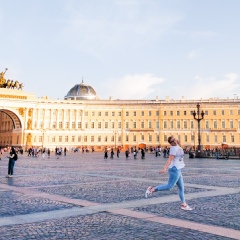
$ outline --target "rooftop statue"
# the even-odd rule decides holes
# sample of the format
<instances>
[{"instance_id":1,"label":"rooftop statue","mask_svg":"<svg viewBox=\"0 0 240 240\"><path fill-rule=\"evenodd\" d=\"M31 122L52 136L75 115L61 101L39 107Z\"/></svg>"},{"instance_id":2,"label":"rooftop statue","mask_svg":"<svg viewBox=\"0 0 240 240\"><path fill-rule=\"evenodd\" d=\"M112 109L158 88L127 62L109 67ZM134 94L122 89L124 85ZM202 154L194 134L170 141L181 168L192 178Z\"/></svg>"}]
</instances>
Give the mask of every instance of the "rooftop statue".
<instances>
[{"instance_id":1,"label":"rooftop statue","mask_svg":"<svg viewBox=\"0 0 240 240\"><path fill-rule=\"evenodd\" d=\"M10 80L8 79L7 81L5 78L5 74L8 69L9 68L5 68L5 71L0 73L0 88L7 88L22 90L23 86L23 83L19 83L18 81Z\"/></svg>"}]
</instances>

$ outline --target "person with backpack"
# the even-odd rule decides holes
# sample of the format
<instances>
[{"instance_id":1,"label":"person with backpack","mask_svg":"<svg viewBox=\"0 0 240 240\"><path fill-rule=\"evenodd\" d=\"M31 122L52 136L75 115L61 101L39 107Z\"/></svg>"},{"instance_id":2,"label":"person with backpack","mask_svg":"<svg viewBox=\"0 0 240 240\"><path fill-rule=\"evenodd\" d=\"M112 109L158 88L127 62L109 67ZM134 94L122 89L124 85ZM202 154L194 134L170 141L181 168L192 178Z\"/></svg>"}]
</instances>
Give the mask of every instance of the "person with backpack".
<instances>
[{"instance_id":1,"label":"person with backpack","mask_svg":"<svg viewBox=\"0 0 240 240\"><path fill-rule=\"evenodd\" d=\"M8 167L8 175L5 177L10 178L12 177L15 163L16 160L17 162L18 156L14 148L15 147L11 147L11 148L8 158L9 158Z\"/></svg>"}]
</instances>

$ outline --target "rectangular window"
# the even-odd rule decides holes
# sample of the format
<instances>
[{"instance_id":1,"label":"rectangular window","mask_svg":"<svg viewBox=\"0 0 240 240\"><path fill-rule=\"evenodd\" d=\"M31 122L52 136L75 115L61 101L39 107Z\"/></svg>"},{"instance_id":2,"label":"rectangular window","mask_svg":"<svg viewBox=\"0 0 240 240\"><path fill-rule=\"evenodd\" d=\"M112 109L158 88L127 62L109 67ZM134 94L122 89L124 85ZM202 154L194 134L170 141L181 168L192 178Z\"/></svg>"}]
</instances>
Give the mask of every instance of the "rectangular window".
<instances>
[{"instance_id":1,"label":"rectangular window","mask_svg":"<svg viewBox=\"0 0 240 240\"><path fill-rule=\"evenodd\" d=\"M69 128L69 122L66 122L65 124L65 128Z\"/></svg>"},{"instance_id":2,"label":"rectangular window","mask_svg":"<svg viewBox=\"0 0 240 240\"><path fill-rule=\"evenodd\" d=\"M141 116L144 116L144 111L141 111Z\"/></svg>"},{"instance_id":3,"label":"rectangular window","mask_svg":"<svg viewBox=\"0 0 240 240\"><path fill-rule=\"evenodd\" d=\"M105 116L108 116L108 112L105 112Z\"/></svg>"},{"instance_id":4,"label":"rectangular window","mask_svg":"<svg viewBox=\"0 0 240 240\"><path fill-rule=\"evenodd\" d=\"M184 128L187 129L187 121L184 121Z\"/></svg>"},{"instance_id":5,"label":"rectangular window","mask_svg":"<svg viewBox=\"0 0 240 240\"><path fill-rule=\"evenodd\" d=\"M217 128L217 120L214 120L213 124L214 122L214 128Z\"/></svg>"},{"instance_id":6,"label":"rectangular window","mask_svg":"<svg viewBox=\"0 0 240 240\"><path fill-rule=\"evenodd\" d=\"M205 115L208 115L208 110L205 110Z\"/></svg>"},{"instance_id":7,"label":"rectangular window","mask_svg":"<svg viewBox=\"0 0 240 240\"><path fill-rule=\"evenodd\" d=\"M136 111L134 111L133 114L133 116L136 116Z\"/></svg>"},{"instance_id":8,"label":"rectangular window","mask_svg":"<svg viewBox=\"0 0 240 240\"><path fill-rule=\"evenodd\" d=\"M133 135L133 141L136 142L136 135Z\"/></svg>"},{"instance_id":9,"label":"rectangular window","mask_svg":"<svg viewBox=\"0 0 240 240\"><path fill-rule=\"evenodd\" d=\"M88 122L85 122L85 129L89 128L88 127Z\"/></svg>"},{"instance_id":10,"label":"rectangular window","mask_svg":"<svg viewBox=\"0 0 240 240\"><path fill-rule=\"evenodd\" d=\"M52 138L52 142L54 142L54 144L56 140L55 136L53 137Z\"/></svg>"},{"instance_id":11,"label":"rectangular window","mask_svg":"<svg viewBox=\"0 0 240 240\"><path fill-rule=\"evenodd\" d=\"M129 127L129 122L126 122L125 125L126 125L126 129L130 128Z\"/></svg>"},{"instance_id":12,"label":"rectangular window","mask_svg":"<svg viewBox=\"0 0 240 240\"><path fill-rule=\"evenodd\" d=\"M121 142L121 135L119 135L118 138L118 142Z\"/></svg>"},{"instance_id":13,"label":"rectangular window","mask_svg":"<svg viewBox=\"0 0 240 240\"><path fill-rule=\"evenodd\" d=\"M94 129L94 122L91 122L91 128Z\"/></svg>"},{"instance_id":14,"label":"rectangular window","mask_svg":"<svg viewBox=\"0 0 240 240\"><path fill-rule=\"evenodd\" d=\"M121 129L121 122L118 122L118 128Z\"/></svg>"},{"instance_id":15,"label":"rectangular window","mask_svg":"<svg viewBox=\"0 0 240 240\"><path fill-rule=\"evenodd\" d=\"M187 142L187 135L184 135L184 141Z\"/></svg>"},{"instance_id":16,"label":"rectangular window","mask_svg":"<svg viewBox=\"0 0 240 240\"><path fill-rule=\"evenodd\" d=\"M173 116L173 111L170 111L170 116Z\"/></svg>"},{"instance_id":17,"label":"rectangular window","mask_svg":"<svg viewBox=\"0 0 240 240\"><path fill-rule=\"evenodd\" d=\"M152 111L149 111L149 116L152 116Z\"/></svg>"},{"instance_id":18,"label":"rectangular window","mask_svg":"<svg viewBox=\"0 0 240 240\"><path fill-rule=\"evenodd\" d=\"M141 141L144 141L144 135L142 133L141 137Z\"/></svg>"},{"instance_id":19,"label":"rectangular window","mask_svg":"<svg viewBox=\"0 0 240 240\"><path fill-rule=\"evenodd\" d=\"M223 135L222 140L224 142L226 142L226 137L227 136Z\"/></svg>"},{"instance_id":20,"label":"rectangular window","mask_svg":"<svg viewBox=\"0 0 240 240\"><path fill-rule=\"evenodd\" d=\"M177 111L177 116L180 116L180 111Z\"/></svg>"},{"instance_id":21,"label":"rectangular window","mask_svg":"<svg viewBox=\"0 0 240 240\"><path fill-rule=\"evenodd\" d=\"M75 142L75 136L72 136L72 142Z\"/></svg>"},{"instance_id":22,"label":"rectangular window","mask_svg":"<svg viewBox=\"0 0 240 240\"><path fill-rule=\"evenodd\" d=\"M209 142L209 135L206 135L206 142L210 143Z\"/></svg>"},{"instance_id":23,"label":"rectangular window","mask_svg":"<svg viewBox=\"0 0 240 240\"><path fill-rule=\"evenodd\" d=\"M81 129L82 127L82 123L80 122L78 122L78 128Z\"/></svg>"},{"instance_id":24,"label":"rectangular window","mask_svg":"<svg viewBox=\"0 0 240 240\"><path fill-rule=\"evenodd\" d=\"M95 112L92 112L92 116L95 116Z\"/></svg>"},{"instance_id":25,"label":"rectangular window","mask_svg":"<svg viewBox=\"0 0 240 240\"><path fill-rule=\"evenodd\" d=\"M42 142L42 136L39 136L39 142Z\"/></svg>"},{"instance_id":26,"label":"rectangular window","mask_svg":"<svg viewBox=\"0 0 240 240\"><path fill-rule=\"evenodd\" d=\"M240 115L240 110L238 110L238 115Z\"/></svg>"},{"instance_id":27,"label":"rectangular window","mask_svg":"<svg viewBox=\"0 0 240 240\"><path fill-rule=\"evenodd\" d=\"M115 116L115 112L112 112L112 116Z\"/></svg>"},{"instance_id":28,"label":"rectangular window","mask_svg":"<svg viewBox=\"0 0 240 240\"><path fill-rule=\"evenodd\" d=\"M112 129L113 128L115 128L115 123L113 121L111 124Z\"/></svg>"},{"instance_id":29,"label":"rectangular window","mask_svg":"<svg viewBox=\"0 0 240 240\"><path fill-rule=\"evenodd\" d=\"M167 135L164 135L164 140L166 143L167 139Z\"/></svg>"},{"instance_id":30,"label":"rectangular window","mask_svg":"<svg viewBox=\"0 0 240 240\"><path fill-rule=\"evenodd\" d=\"M108 127L108 122L105 122L105 129L109 128Z\"/></svg>"},{"instance_id":31,"label":"rectangular window","mask_svg":"<svg viewBox=\"0 0 240 240\"><path fill-rule=\"evenodd\" d=\"M76 126L75 122L72 122L72 127L74 130Z\"/></svg>"},{"instance_id":32,"label":"rectangular window","mask_svg":"<svg viewBox=\"0 0 240 240\"><path fill-rule=\"evenodd\" d=\"M65 142L68 142L68 136L65 136Z\"/></svg>"},{"instance_id":33,"label":"rectangular window","mask_svg":"<svg viewBox=\"0 0 240 240\"><path fill-rule=\"evenodd\" d=\"M101 142L101 136L98 136L98 142Z\"/></svg>"},{"instance_id":34,"label":"rectangular window","mask_svg":"<svg viewBox=\"0 0 240 240\"><path fill-rule=\"evenodd\" d=\"M230 120L230 128L234 128L233 121L234 120Z\"/></svg>"},{"instance_id":35,"label":"rectangular window","mask_svg":"<svg viewBox=\"0 0 240 240\"><path fill-rule=\"evenodd\" d=\"M166 130L167 126L167 121L164 121L164 127Z\"/></svg>"},{"instance_id":36,"label":"rectangular window","mask_svg":"<svg viewBox=\"0 0 240 240\"><path fill-rule=\"evenodd\" d=\"M121 116L121 112L118 112L118 116Z\"/></svg>"},{"instance_id":37,"label":"rectangular window","mask_svg":"<svg viewBox=\"0 0 240 240\"><path fill-rule=\"evenodd\" d=\"M86 110L85 115L86 116L88 116L88 112Z\"/></svg>"},{"instance_id":38,"label":"rectangular window","mask_svg":"<svg viewBox=\"0 0 240 240\"><path fill-rule=\"evenodd\" d=\"M107 142L108 140L107 136L105 136L104 141Z\"/></svg>"},{"instance_id":39,"label":"rectangular window","mask_svg":"<svg viewBox=\"0 0 240 240\"><path fill-rule=\"evenodd\" d=\"M177 128L180 129L180 121L178 119L177 124Z\"/></svg>"},{"instance_id":40,"label":"rectangular window","mask_svg":"<svg viewBox=\"0 0 240 240\"><path fill-rule=\"evenodd\" d=\"M62 142L62 136L59 136L59 142Z\"/></svg>"},{"instance_id":41,"label":"rectangular window","mask_svg":"<svg viewBox=\"0 0 240 240\"><path fill-rule=\"evenodd\" d=\"M167 112L165 110L163 115L166 116L167 114Z\"/></svg>"},{"instance_id":42,"label":"rectangular window","mask_svg":"<svg viewBox=\"0 0 240 240\"><path fill-rule=\"evenodd\" d=\"M144 122L142 120L141 124L141 128L144 128Z\"/></svg>"},{"instance_id":43,"label":"rectangular window","mask_svg":"<svg viewBox=\"0 0 240 240\"><path fill-rule=\"evenodd\" d=\"M91 136L91 142L94 142L94 136Z\"/></svg>"},{"instance_id":44,"label":"rectangular window","mask_svg":"<svg viewBox=\"0 0 240 240\"><path fill-rule=\"evenodd\" d=\"M159 139L159 134L157 134L156 137L156 141L159 142L160 138Z\"/></svg>"},{"instance_id":45,"label":"rectangular window","mask_svg":"<svg viewBox=\"0 0 240 240\"><path fill-rule=\"evenodd\" d=\"M222 128L225 128L225 121L222 121Z\"/></svg>"},{"instance_id":46,"label":"rectangular window","mask_svg":"<svg viewBox=\"0 0 240 240\"><path fill-rule=\"evenodd\" d=\"M149 142L153 141L152 140L152 135L149 135Z\"/></svg>"},{"instance_id":47,"label":"rectangular window","mask_svg":"<svg viewBox=\"0 0 240 240\"><path fill-rule=\"evenodd\" d=\"M160 125L159 126L159 121L156 121L156 129L159 129Z\"/></svg>"},{"instance_id":48,"label":"rectangular window","mask_svg":"<svg viewBox=\"0 0 240 240\"><path fill-rule=\"evenodd\" d=\"M150 120L148 123L148 128L152 128L152 122Z\"/></svg>"},{"instance_id":49,"label":"rectangular window","mask_svg":"<svg viewBox=\"0 0 240 240\"><path fill-rule=\"evenodd\" d=\"M222 111L222 115L224 115L225 111L223 109Z\"/></svg>"},{"instance_id":50,"label":"rectangular window","mask_svg":"<svg viewBox=\"0 0 240 240\"><path fill-rule=\"evenodd\" d=\"M171 119L170 123L170 127L172 130L174 126L173 125L173 121Z\"/></svg>"},{"instance_id":51,"label":"rectangular window","mask_svg":"<svg viewBox=\"0 0 240 240\"><path fill-rule=\"evenodd\" d=\"M129 136L127 134L126 136L126 142L130 141L129 140Z\"/></svg>"},{"instance_id":52,"label":"rectangular window","mask_svg":"<svg viewBox=\"0 0 240 240\"><path fill-rule=\"evenodd\" d=\"M127 110L126 115L127 116L129 116L129 112Z\"/></svg>"},{"instance_id":53,"label":"rectangular window","mask_svg":"<svg viewBox=\"0 0 240 240\"><path fill-rule=\"evenodd\" d=\"M216 143L218 142L218 138L216 134L214 137L215 144Z\"/></svg>"},{"instance_id":54,"label":"rectangular window","mask_svg":"<svg viewBox=\"0 0 240 240\"><path fill-rule=\"evenodd\" d=\"M213 115L216 115L216 110L213 110Z\"/></svg>"},{"instance_id":55,"label":"rectangular window","mask_svg":"<svg viewBox=\"0 0 240 240\"><path fill-rule=\"evenodd\" d=\"M231 142L234 143L234 135L231 135Z\"/></svg>"},{"instance_id":56,"label":"rectangular window","mask_svg":"<svg viewBox=\"0 0 240 240\"><path fill-rule=\"evenodd\" d=\"M133 128L136 128L136 121L134 121L133 124Z\"/></svg>"},{"instance_id":57,"label":"rectangular window","mask_svg":"<svg viewBox=\"0 0 240 240\"><path fill-rule=\"evenodd\" d=\"M101 122L98 122L98 128L101 129Z\"/></svg>"},{"instance_id":58,"label":"rectangular window","mask_svg":"<svg viewBox=\"0 0 240 240\"><path fill-rule=\"evenodd\" d=\"M231 115L233 115L233 110L230 110L229 113Z\"/></svg>"},{"instance_id":59,"label":"rectangular window","mask_svg":"<svg viewBox=\"0 0 240 240\"><path fill-rule=\"evenodd\" d=\"M187 115L187 111L184 111L184 115L186 116Z\"/></svg>"},{"instance_id":60,"label":"rectangular window","mask_svg":"<svg viewBox=\"0 0 240 240\"><path fill-rule=\"evenodd\" d=\"M209 127L209 121L207 120L205 120L205 128L208 129Z\"/></svg>"},{"instance_id":61,"label":"rectangular window","mask_svg":"<svg viewBox=\"0 0 240 240\"><path fill-rule=\"evenodd\" d=\"M156 111L156 116L159 116L159 111Z\"/></svg>"},{"instance_id":62,"label":"rectangular window","mask_svg":"<svg viewBox=\"0 0 240 240\"><path fill-rule=\"evenodd\" d=\"M111 136L111 142L114 142L114 136Z\"/></svg>"},{"instance_id":63,"label":"rectangular window","mask_svg":"<svg viewBox=\"0 0 240 240\"><path fill-rule=\"evenodd\" d=\"M52 128L54 128L55 130L56 126L56 122L53 122Z\"/></svg>"},{"instance_id":64,"label":"rectangular window","mask_svg":"<svg viewBox=\"0 0 240 240\"><path fill-rule=\"evenodd\" d=\"M81 136L78 136L78 142L81 142Z\"/></svg>"},{"instance_id":65,"label":"rectangular window","mask_svg":"<svg viewBox=\"0 0 240 240\"><path fill-rule=\"evenodd\" d=\"M87 136L84 136L84 142L87 142Z\"/></svg>"},{"instance_id":66,"label":"rectangular window","mask_svg":"<svg viewBox=\"0 0 240 240\"><path fill-rule=\"evenodd\" d=\"M101 112L98 112L98 116L101 116Z\"/></svg>"},{"instance_id":67,"label":"rectangular window","mask_svg":"<svg viewBox=\"0 0 240 240\"><path fill-rule=\"evenodd\" d=\"M192 130L194 127L194 123L192 119L190 122L190 126Z\"/></svg>"}]
</instances>

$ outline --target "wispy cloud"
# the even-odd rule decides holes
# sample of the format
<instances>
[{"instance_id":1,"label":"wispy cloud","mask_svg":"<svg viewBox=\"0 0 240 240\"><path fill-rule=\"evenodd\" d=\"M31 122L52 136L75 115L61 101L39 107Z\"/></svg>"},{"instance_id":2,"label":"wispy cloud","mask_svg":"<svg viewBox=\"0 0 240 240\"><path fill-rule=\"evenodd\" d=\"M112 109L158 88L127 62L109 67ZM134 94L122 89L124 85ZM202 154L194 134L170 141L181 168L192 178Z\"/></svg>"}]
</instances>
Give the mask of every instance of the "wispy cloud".
<instances>
[{"instance_id":1,"label":"wispy cloud","mask_svg":"<svg viewBox=\"0 0 240 240\"><path fill-rule=\"evenodd\" d=\"M228 98L233 98L234 94L239 93L240 91L240 86L239 75L235 73L230 73L225 75L222 79L218 79L215 77L209 77L205 78L198 76L196 76L194 82L193 80L188 92L187 93L187 98L190 99L196 99L205 98L207 99L213 97L225 98L230 97Z\"/></svg>"},{"instance_id":2,"label":"wispy cloud","mask_svg":"<svg viewBox=\"0 0 240 240\"><path fill-rule=\"evenodd\" d=\"M194 50L192 50L187 56L189 59L193 60L200 57L202 52L202 50L198 49Z\"/></svg>"},{"instance_id":3,"label":"wispy cloud","mask_svg":"<svg viewBox=\"0 0 240 240\"><path fill-rule=\"evenodd\" d=\"M117 79L113 79L112 78L111 83L113 83L108 85L108 90L114 98L121 99L142 99L147 98L148 95L153 94L155 90L155 86L164 82L166 80L163 78L161 78L149 73L145 73L147 74L139 74L127 75L121 78Z\"/></svg>"}]
</instances>

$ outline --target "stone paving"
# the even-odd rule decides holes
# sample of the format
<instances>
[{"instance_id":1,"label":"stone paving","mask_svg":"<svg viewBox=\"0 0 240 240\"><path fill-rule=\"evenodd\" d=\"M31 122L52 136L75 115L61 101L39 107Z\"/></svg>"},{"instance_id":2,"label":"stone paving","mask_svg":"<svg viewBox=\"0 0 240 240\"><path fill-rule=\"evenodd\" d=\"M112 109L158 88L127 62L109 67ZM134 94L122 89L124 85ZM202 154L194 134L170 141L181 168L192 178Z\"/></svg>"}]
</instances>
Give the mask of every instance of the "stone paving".
<instances>
[{"instance_id":1,"label":"stone paving","mask_svg":"<svg viewBox=\"0 0 240 240\"><path fill-rule=\"evenodd\" d=\"M240 160L190 159L186 154L185 159L186 167L183 171L186 198L189 205L193 207L193 211L184 211L180 209L180 203L176 186L172 191L158 192L146 200L144 196L146 188L150 185L158 185L167 181L167 174L163 175L158 173L166 161L162 156L156 158L154 154L146 154L146 160L139 159L134 160L132 155L127 161L122 152L119 159L103 159L103 153L68 153L66 157L62 156L59 160L52 154L50 159L41 157L35 158L29 157L25 154L20 156L15 165L13 178L6 178L8 160L5 152L0 163L0 240L17 239L21 240L28 239L118 239L197 239L240 239Z\"/></svg>"}]
</instances>

